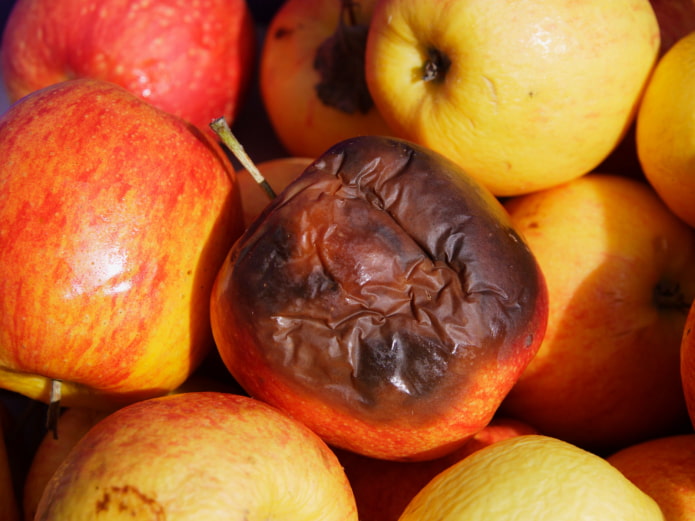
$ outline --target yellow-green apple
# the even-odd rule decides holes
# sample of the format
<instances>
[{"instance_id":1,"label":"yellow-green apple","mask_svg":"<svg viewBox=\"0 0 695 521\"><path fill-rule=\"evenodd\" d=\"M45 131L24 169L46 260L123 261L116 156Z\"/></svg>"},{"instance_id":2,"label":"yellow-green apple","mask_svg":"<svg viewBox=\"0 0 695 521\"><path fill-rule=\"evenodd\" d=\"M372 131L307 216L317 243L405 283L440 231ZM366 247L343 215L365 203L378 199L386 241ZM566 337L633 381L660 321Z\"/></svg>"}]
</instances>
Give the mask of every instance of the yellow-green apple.
<instances>
[{"instance_id":1,"label":"yellow-green apple","mask_svg":"<svg viewBox=\"0 0 695 521\"><path fill-rule=\"evenodd\" d=\"M271 187L275 193L280 193L287 185L301 174L314 159L299 157L289 156L265 160L255 165L258 170ZM269 204L271 198L246 169L241 169L237 176L242 203L244 224L247 228L262 212Z\"/></svg>"},{"instance_id":2,"label":"yellow-green apple","mask_svg":"<svg viewBox=\"0 0 695 521\"><path fill-rule=\"evenodd\" d=\"M54 382L61 382L64 406L115 407L131 401L165 393L180 385L213 347L209 316L209 297L214 278L231 245L244 229L234 168L216 142L187 121L155 108L114 83L78 78L47 87L18 100L0 119L0 298L0 386L37 400L49 401Z\"/></svg>"},{"instance_id":3,"label":"yellow-green apple","mask_svg":"<svg viewBox=\"0 0 695 521\"><path fill-rule=\"evenodd\" d=\"M499 196L519 195L556 185L590 172L617 146L633 119L640 95L656 60L659 46L659 28L649 0L516 2L508 0L466 0L445 3L414 0L383 0L376 5L369 29L365 62L366 82L376 106L395 134L443 153Z\"/></svg>"},{"instance_id":4,"label":"yellow-green apple","mask_svg":"<svg viewBox=\"0 0 695 521\"><path fill-rule=\"evenodd\" d=\"M350 137L363 134L390 134L390 130L375 107L366 85L364 74L364 56L368 26L375 0L364 0L357 2L349 0L287 0L276 13L266 31L260 58L259 79L262 101L276 135L286 150L293 156L316 157L337 142Z\"/></svg>"},{"instance_id":5,"label":"yellow-green apple","mask_svg":"<svg viewBox=\"0 0 695 521\"><path fill-rule=\"evenodd\" d=\"M547 190L508 199L505 205L517 230L525 237L545 276L549 295L549 314L546 334L537 354L502 404L503 414L526 421L544 433L599 452L612 451L648 438L678 432L688 425L679 368L679 348L687 311L695 293L695 231L672 214L646 182L619 176L595 173Z\"/></svg>"},{"instance_id":6,"label":"yellow-green apple","mask_svg":"<svg viewBox=\"0 0 695 521\"><path fill-rule=\"evenodd\" d=\"M428 459L450 452L488 424L499 404L535 353L545 329L547 305L543 276L523 239L517 234L500 202L478 182L462 173L457 165L435 152L403 140L382 136L360 136L339 142L319 157L273 201L235 244L216 278L211 300L211 319L216 345L231 374L250 395L269 402L308 425L333 446L384 459Z\"/></svg>"},{"instance_id":7,"label":"yellow-green apple","mask_svg":"<svg viewBox=\"0 0 695 521\"><path fill-rule=\"evenodd\" d=\"M680 358L680 366L681 378L687 407L690 420L693 427L695 427L695 301L689 309L685 324L681 341Z\"/></svg>"},{"instance_id":8,"label":"yellow-green apple","mask_svg":"<svg viewBox=\"0 0 695 521\"><path fill-rule=\"evenodd\" d=\"M605 458L639 488L654 499L659 505L664 515L664 521L690 521L695 518L695 466L695 434L691 432L686 434L667 436L649 440L626 447Z\"/></svg>"},{"instance_id":9,"label":"yellow-green apple","mask_svg":"<svg viewBox=\"0 0 695 521\"><path fill-rule=\"evenodd\" d=\"M339 449L333 449L344 468L354 493L360 521L397 521L407 505L412 499L428 482L445 469L476 451L498 441L512 437L527 434L538 434L537 430L521 421L496 416L489 424L476 434L459 449L443 457L428 461L406 462L378 459Z\"/></svg>"},{"instance_id":10,"label":"yellow-green apple","mask_svg":"<svg viewBox=\"0 0 695 521\"><path fill-rule=\"evenodd\" d=\"M673 44L689 33L695 31L695 0L650 0L651 5L655 13L660 29L660 54L662 55L671 48Z\"/></svg>"},{"instance_id":11,"label":"yellow-green apple","mask_svg":"<svg viewBox=\"0 0 695 521\"><path fill-rule=\"evenodd\" d=\"M10 99L15 100L39 88L68 79L86 77L110 81L120 85L156 106L194 123L208 132L211 119L223 116L232 122L238 112L253 70L256 40L255 28L245 0L199 0L195 2L184 0L102 0L98 2L78 0L45 1L41 0L18 0L8 20L0 48L0 66Z\"/></svg>"},{"instance_id":12,"label":"yellow-green apple","mask_svg":"<svg viewBox=\"0 0 695 521\"><path fill-rule=\"evenodd\" d=\"M357 521L355 501L346 476L336 456L320 438L305 426L267 404L251 398L227 393L194 392L144 400L115 411L92 427L76 444L48 483L37 508L36 520L47 521L73 519L123 519L125 509L129 519L205 520L292 519L300 521Z\"/></svg>"},{"instance_id":13,"label":"yellow-green apple","mask_svg":"<svg viewBox=\"0 0 695 521\"><path fill-rule=\"evenodd\" d=\"M8 456L5 435L6 426L0 417L0 518L4 521L20 521L20 511L18 505L18 499L16 495L14 476L11 467L10 460Z\"/></svg>"}]
</instances>

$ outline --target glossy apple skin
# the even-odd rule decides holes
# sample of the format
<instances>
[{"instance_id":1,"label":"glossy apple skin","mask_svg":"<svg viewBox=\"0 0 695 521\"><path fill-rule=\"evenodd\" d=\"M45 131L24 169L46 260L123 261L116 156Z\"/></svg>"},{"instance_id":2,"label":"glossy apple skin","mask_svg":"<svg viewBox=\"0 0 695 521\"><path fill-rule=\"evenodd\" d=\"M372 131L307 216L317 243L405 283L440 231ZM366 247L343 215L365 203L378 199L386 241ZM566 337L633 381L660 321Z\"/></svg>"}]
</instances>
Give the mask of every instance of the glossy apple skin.
<instances>
[{"instance_id":1,"label":"glossy apple skin","mask_svg":"<svg viewBox=\"0 0 695 521\"><path fill-rule=\"evenodd\" d=\"M373 458L348 451L334 449L346 472L355 496L360 521L397 521L413 497L432 479L441 472L476 451L498 441L520 435L529 434L539 434L537 430L524 422L507 418L497 417L454 452L433 460L412 462L393 461Z\"/></svg>"},{"instance_id":2,"label":"glossy apple skin","mask_svg":"<svg viewBox=\"0 0 695 521\"><path fill-rule=\"evenodd\" d=\"M343 0L288 0L277 10L266 31L259 62L259 84L263 103L277 137L288 152L294 156L317 157L337 142L353 136L365 134L390 135L391 131L373 104L365 83L363 70L364 48L356 48L350 59L357 59L354 73L344 72L343 83L327 88L332 93L345 91L351 101L338 103L334 100L323 101L316 88L325 81L315 66L318 49L336 32L341 15L341 4L348 3ZM356 24L352 32L363 30L365 39L375 0L362 0L358 2L351 2ZM350 71L349 59L343 59L335 66L338 71ZM364 95L353 101L354 93L363 91ZM344 22L349 23L348 16L342 15Z\"/></svg>"},{"instance_id":3,"label":"glossy apple skin","mask_svg":"<svg viewBox=\"0 0 695 521\"><path fill-rule=\"evenodd\" d=\"M208 125L215 118L224 117L231 122L237 114L251 78L256 43L254 26L246 2L242 0L204 0L191 3L187 0L104 0L98 1L66 0L51 3L38 0L18 0L9 18L0 49L0 66L10 99L14 101L34 90L71 78L86 77L114 82L160 108L192 122L211 134Z\"/></svg>"},{"instance_id":4,"label":"glossy apple skin","mask_svg":"<svg viewBox=\"0 0 695 521\"><path fill-rule=\"evenodd\" d=\"M488 424L497 406L534 355L544 333L547 311L545 281L523 239L516 233L499 201L442 156L404 141L384 137L366 136L342 141L323 154L273 201L233 247L217 278L211 300L213 333L221 356L233 376L252 395L272 403L302 421L335 446L386 459L425 459L446 453Z\"/></svg>"},{"instance_id":5,"label":"glossy apple skin","mask_svg":"<svg viewBox=\"0 0 695 521\"><path fill-rule=\"evenodd\" d=\"M230 247L243 230L238 188L233 167L218 145L193 126L136 98L133 94L112 83L82 79L58 84L38 91L15 103L0 121L0 223L0 386L35 399L48 402L51 379L62 380L62 405L108 408L170 391L183 382L213 346L209 317L209 296L216 273Z\"/></svg>"},{"instance_id":6,"label":"glossy apple skin","mask_svg":"<svg viewBox=\"0 0 695 521\"><path fill-rule=\"evenodd\" d=\"M37 508L37 520L93 519L95 510L106 519L119 519L119 506L126 505L133 519L210 520L241 521L251 519L293 519L299 521L357 521L355 501L346 476L335 455L321 439L303 425L264 403L244 396L213 392L195 392L145 400L116 411L96 424L78 442L49 482Z\"/></svg>"},{"instance_id":7,"label":"glossy apple skin","mask_svg":"<svg viewBox=\"0 0 695 521\"><path fill-rule=\"evenodd\" d=\"M549 315L547 329L540 349L500 407L503 414L526 421L544 433L604 454L650 438L681 432L688 424L680 375L679 351L688 305L695 296L695 231L672 214L647 183L624 177L595 173L552 189L507 200L505 204L518 230L524 235L544 272L549 294Z\"/></svg>"}]
</instances>

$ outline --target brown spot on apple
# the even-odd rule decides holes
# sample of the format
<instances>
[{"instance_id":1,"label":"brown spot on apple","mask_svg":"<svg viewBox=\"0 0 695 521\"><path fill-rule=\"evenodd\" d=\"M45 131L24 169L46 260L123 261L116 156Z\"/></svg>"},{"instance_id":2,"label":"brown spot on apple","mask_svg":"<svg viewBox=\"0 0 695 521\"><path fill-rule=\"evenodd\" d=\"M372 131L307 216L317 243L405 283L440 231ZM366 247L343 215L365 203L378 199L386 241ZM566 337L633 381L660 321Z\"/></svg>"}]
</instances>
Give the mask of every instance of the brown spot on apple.
<instances>
[{"instance_id":1,"label":"brown spot on apple","mask_svg":"<svg viewBox=\"0 0 695 521\"><path fill-rule=\"evenodd\" d=\"M129 485L122 486L112 486L107 488L103 493L100 499L96 502L95 509L96 515L115 511L132 517L145 518L144 515L148 515L152 521L159 521L165 519L165 511L162 505L152 498L144 494L136 487Z\"/></svg>"}]
</instances>

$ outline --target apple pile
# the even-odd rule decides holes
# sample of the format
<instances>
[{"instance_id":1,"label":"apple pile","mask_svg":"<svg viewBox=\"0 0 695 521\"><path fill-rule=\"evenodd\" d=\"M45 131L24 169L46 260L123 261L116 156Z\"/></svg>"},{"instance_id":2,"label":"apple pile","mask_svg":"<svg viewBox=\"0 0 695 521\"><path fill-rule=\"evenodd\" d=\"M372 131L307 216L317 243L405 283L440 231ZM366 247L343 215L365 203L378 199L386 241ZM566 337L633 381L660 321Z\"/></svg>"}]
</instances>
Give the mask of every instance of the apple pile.
<instances>
[{"instance_id":1,"label":"apple pile","mask_svg":"<svg viewBox=\"0 0 695 521\"><path fill-rule=\"evenodd\" d=\"M629 455L644 442L695 434L695 229L672 211L643 174L634 141L641 100L658 63L695 25L695 3L688 1L604 0L509 3L501 0L459 0L446 6L415 0L285 0L262 18L254 1L17 0L0 41L0 70L9 102L0 122L0 519L11 521L118 518L184 520L286 517L342 521L397 521L413 498L437 475L500 440L534 433L556 438L631 469ZM667 511L658 486L648 492ZM683 502L695 506L694 489Z\"/></svg>"}]
</instances>

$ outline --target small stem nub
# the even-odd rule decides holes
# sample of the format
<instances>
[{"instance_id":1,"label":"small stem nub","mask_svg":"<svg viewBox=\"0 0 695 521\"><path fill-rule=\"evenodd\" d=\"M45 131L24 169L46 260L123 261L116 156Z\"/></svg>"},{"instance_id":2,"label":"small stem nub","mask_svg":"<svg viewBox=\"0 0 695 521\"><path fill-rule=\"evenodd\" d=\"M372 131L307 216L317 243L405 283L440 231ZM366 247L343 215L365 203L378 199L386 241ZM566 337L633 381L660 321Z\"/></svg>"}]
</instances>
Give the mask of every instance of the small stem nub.
<instances>
[{"instance_id":1,"label":"small stem nub","mask_svg":"<svg viewBox=\"0 0 695 521\"><path fill-rule=\"evenodd\" d=\"M241 144L234 135L225 119L221 117L211 122L210 126L214 132L218 135L222 142L234 155L266 193L270 199L274 199L276 195L274 191L267 181L263 176L246 152Z\"/></svg>"},{"instance_id":2,"label":"small stem nub","mask_svg":"<svg viewBox=\"0 0 695 521\"><path fill-rule=\"evenodd\" d=\"M51 385L49 401L46 420L46 426L48 430L52 432L54 439L58 439L58 423L61 407L61 396L62 384L60 380L55 379L51 380Z\"/></svg>"},{"instance_id":3,"label":"small stem nub","mask_svg":"<svg viewBox=\"0 0 695 521\"><path fill-rule=\"evenodd\" d=\"M423 66L422 79L426 82L434 82L439 83L443 82L445 77L448 72L451 65L450 59L442 52L435 48L427 48L427 58Z\"/></svg>"}]
</instances>

